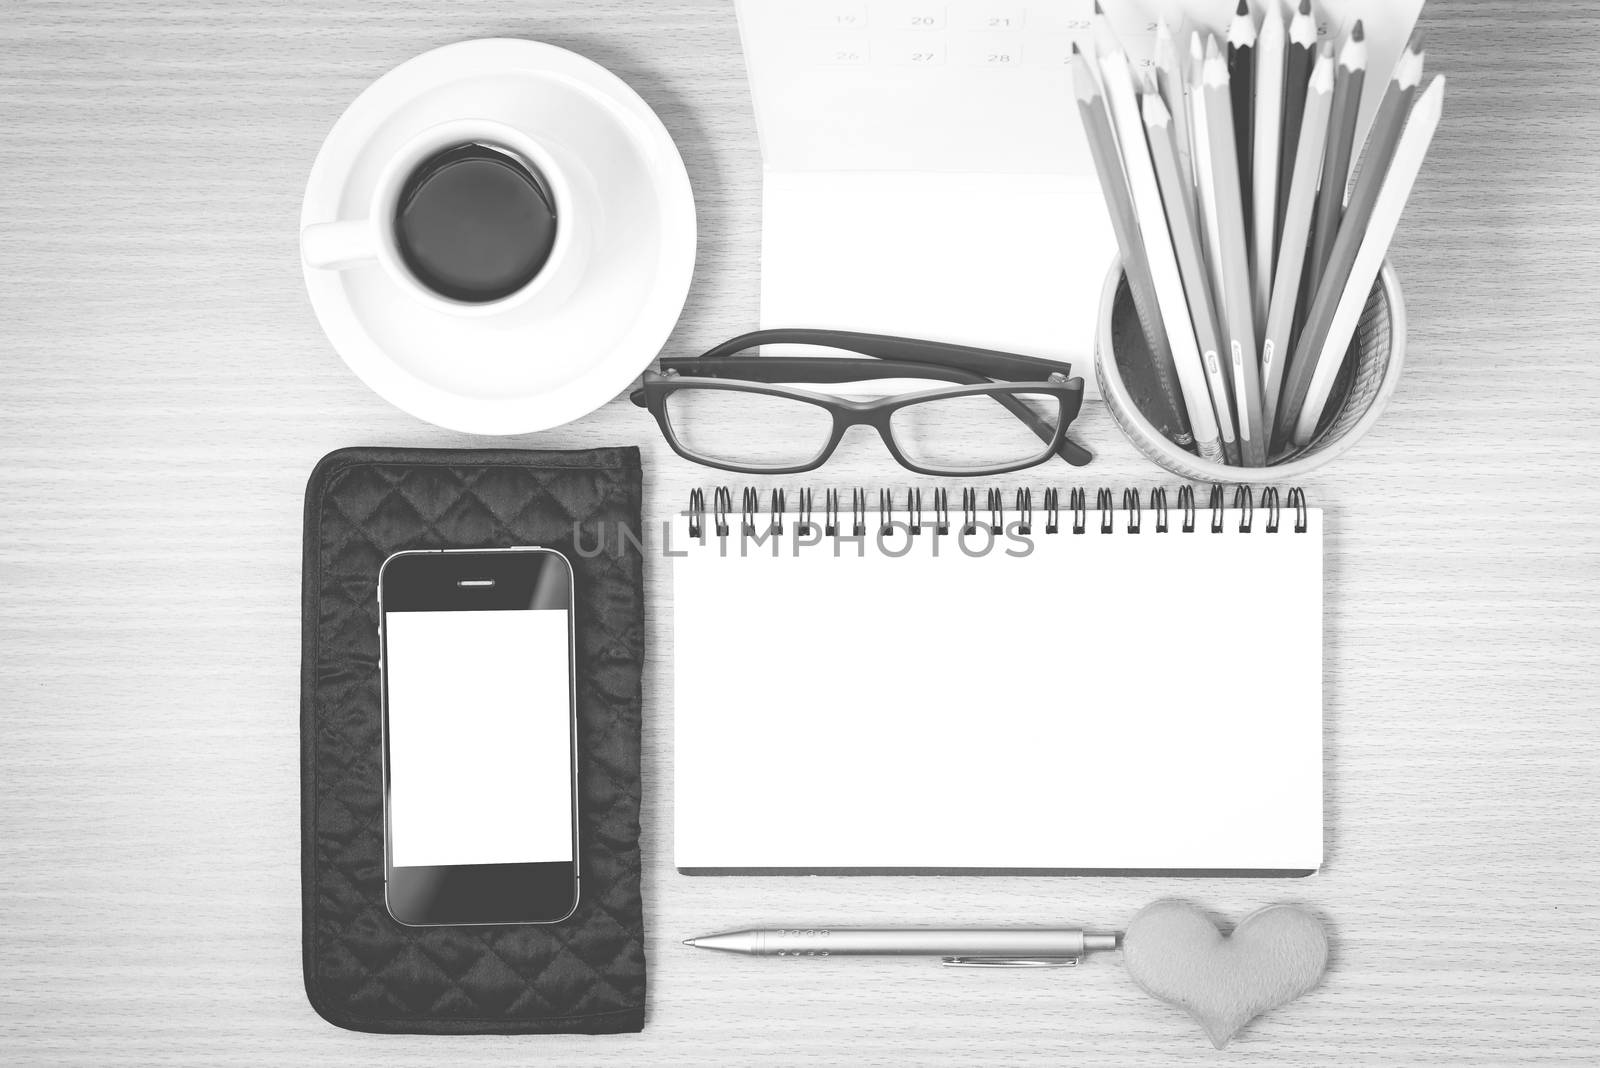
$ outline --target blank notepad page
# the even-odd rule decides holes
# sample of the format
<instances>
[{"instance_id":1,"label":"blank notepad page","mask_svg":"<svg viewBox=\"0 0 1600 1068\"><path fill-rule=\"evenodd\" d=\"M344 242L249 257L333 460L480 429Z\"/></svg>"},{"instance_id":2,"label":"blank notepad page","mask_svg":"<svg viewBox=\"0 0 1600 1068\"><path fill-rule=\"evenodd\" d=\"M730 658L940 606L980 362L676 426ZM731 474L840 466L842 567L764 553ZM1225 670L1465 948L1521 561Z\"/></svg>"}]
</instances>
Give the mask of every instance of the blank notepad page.
<instances>
[{"instance_id":1,"label":"blank notepad page","mask_svg":"<svg viewBox=\"0 0 1600 1068\"><path fill-rule=\"evenodd\" d=\"M1113 533L1102 533L1097 509L1077 535L1068 516L1054 535L1037 522L1025 537L1010 515L1005 534L963 536L959 514L946 535L909 535L905 515L884 535L876 510L861 542L795 534L795 518L758 546L742 536L737 514L721 538L708 518L698 541L683 518L672 532L673 561L676 865L685 871L1018 869L1303 874L1319 868L1322 855L1321 639L1321 511L1309 510L1304 533L1287 511L1280 531L1268 534L1261 509L1245 534L1241 512L1227 511L1219 534L1202 508L1195 530L1158 533L1149 509L1133 534L1125 512L1111 512ZM768 536L769 515L754 518Z\"/></svg>"}]
</instances>

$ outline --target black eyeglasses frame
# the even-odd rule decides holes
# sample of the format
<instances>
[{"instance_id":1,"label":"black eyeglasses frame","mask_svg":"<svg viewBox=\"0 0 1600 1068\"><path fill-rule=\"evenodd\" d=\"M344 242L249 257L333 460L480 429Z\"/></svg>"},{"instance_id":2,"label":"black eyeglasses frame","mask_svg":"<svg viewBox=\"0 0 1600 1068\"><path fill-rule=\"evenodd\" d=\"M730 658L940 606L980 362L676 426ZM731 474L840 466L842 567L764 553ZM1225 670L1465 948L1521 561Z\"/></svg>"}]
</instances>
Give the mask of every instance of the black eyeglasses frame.
<instances>
[{"instance_id":1,"label":"black eyeglasses frame","mask_svg":"<svg viewBox=\"0 0 1600 1068\"><path fill-rule=\"evenodd\" d=\"M684 459L717 469L746 474L794 474L818 469L831 457L850 426L873 426L896 462L915 473L947 477L983 477L1027 469L1058 455L1078 467L1090 463L1093 455L1066 437L1066 430L1082 410L1083 379L1070 377L1071 364L957 345L854 332L790 329L751 332L729 340L698 357L662 359L662 373L648 372L629 399L652 413L669 445ZM690 387L782 396L827 410L834 421L829 440L811 460L797 465L739 465L697 453L682 444L671 424L666 402L672 393ZM890 421L895 412L912 405L969 395L992 396L1021 420L1047 445L1036 458L1015 463L966 468L932 467L914 462L895 444ZM876 400L854 401L774 383L783 382L836 383L895 378L928 378L960 384ZM748 349L775 344L799 344L849 350L870 358L749 355ZM1051 427L1020 399L1020 395L1053 395L1060 404L1059 417Z\"/></svg>"}]
</instances>

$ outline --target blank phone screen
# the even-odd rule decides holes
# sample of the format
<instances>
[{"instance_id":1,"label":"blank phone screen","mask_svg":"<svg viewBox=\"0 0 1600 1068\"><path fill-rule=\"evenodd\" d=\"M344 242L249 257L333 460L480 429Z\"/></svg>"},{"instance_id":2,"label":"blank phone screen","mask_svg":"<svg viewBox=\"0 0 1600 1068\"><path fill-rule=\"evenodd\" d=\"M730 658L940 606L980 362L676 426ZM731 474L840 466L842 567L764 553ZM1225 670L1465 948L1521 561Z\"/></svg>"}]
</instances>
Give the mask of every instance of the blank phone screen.
<instances>
[{"instance_id":1,"label":"blank phone screen","mask_svg":"<svg viewBox=\"0 0 1600 1068\"><path fill-rule=\"evenodd\" d=\"M385 614L390 843L391 863L397 867L573 861L569 631L569 612L560 608L492 611L390 611Z\"/></svg>"}]
</instances>

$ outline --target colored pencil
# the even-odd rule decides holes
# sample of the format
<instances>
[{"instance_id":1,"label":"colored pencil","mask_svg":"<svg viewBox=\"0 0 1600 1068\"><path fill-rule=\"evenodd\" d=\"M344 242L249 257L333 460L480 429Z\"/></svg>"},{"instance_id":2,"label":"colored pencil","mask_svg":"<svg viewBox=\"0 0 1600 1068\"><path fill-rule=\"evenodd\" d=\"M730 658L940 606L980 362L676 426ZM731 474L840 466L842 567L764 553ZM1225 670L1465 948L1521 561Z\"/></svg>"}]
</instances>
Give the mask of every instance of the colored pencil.
<instances>
[{"instance_id":1,"label":"colored pencil","mask_svg":"<svg viewBox=\"0 0 1600 1068\"><path fill-rule=\"evenodd\" d=\"M1236 147L1238 173L1248 182L1252 172L1252 148L1254 105L1254 57L1257 35L1255 23L1247 0L1238 0L1235 16L1230 24L1227 35L1227 66L1232 96L1232 122ZM1242 210L1247 230L1253 216L1249 184L1242 186Z\"/></svg>"},{"instance_id":2,"label":"colored pencil","mask_svg":"<svg viewBox=\"0 0 1600 1068\"><path fill-rule=\"evenodd\" d=\"M1126 175L1157 294L1158 305L1184 389L1185 400L1197 446L1214 457L1219 449L1225 455L1235 438L1231 421L1222 418L1229 410L1212 393L1210 406L1206 404L1205 372L1189 316L1188 307L1163 211L1134 89L1132 72L1125 52L1101 11L1096 20L1096 42L1102 86L1121 148Z\"/></svg>"},{"instance_id":3,"label":"colored pencil","mask_svg":"<svg viewBox=\"0 0 1600 1068\"><path fill-rule=\"evenodd\" d=\"M1334 87L1335 52L1331 42L1320 49L1308 85L1297 147L1297 156L1291 169L1289 193L1286 201L1281 247L1272 288L1272 297L1262 349L1263 421L1269 432L1268 449L1270 456L1279 441L1273 432L1285 369L1292 352L1293 332L1314 211Z\"/></svg>"},{"instance_id":4,"label":"colored pencil","mask_svg":"<svg viewBox=\"0 0 1600 1068\"><path fill-rule=\"evenodd\" d=\"M1195 204L1195 190L1193 180L1193 162L1189 124L1188 82L1184 74L1176 45L1165 18L1158 19L1153 59L1158 88L1171 115L1177 157L1183 173L1191 176L1184 193L1193 209Z\"/></svg>"},{"instance_id":5,"label":"colored pencil","mask_svg":"<svg viewBox=\"0 0 1600 1068\"><path fill-rule=\"evenodd\" d=\"M1316 342L1316 370L1305 402L1292 435L1296 446L1308 446L1314 438L1343 357L1353 337L1442 114L1445 79L1439 76L1417 99L1381 181L1381 189L1363 221L1360 248L1328 322ZM1352 199L1352 210L1346 221L1355 215L1357 199L1368 180L1364 174ZM1303 350L1295 358L1306 358Z\"/></svg>"},{"instance_id":6,"label":"colored pencil","mask_svg":"<svg viewBox=\"0 0 1600 1068\"><path fill-rule=\"evenodd\" d=\"M1365 80L1367 53L1363 23L1358 19L1339 55L1330 121L1309 263L1306 273L1308 299L1314 295L1327 266L1343 215L1345 195Z\"/></svg>"},{"instance_id":7,"label":"colored pencil","mask_svg":"<svg viewBox=\"0 0 1600 1068\"><path fill-rule=\"evenodd\" d=\"M1277 7L1279 0L1269 0L1255 50L1252 170L1241 172L1241 180L1253 189L1248 201L1253 205L1250 233L1249 265L1256 336L1263 335L1270 299L1276 241L1278 175L1284 100L1286 26Z\"/></svg>"},{"instance_id":8,"label":"colored pencil","mask_svg":"<svg viewBox=\"0 0 1600 1068\"><path fill-rule=\"evenodd\" d=\"M1142 110L1153 164L1166 212L1166 220L1188 301L1190 318L1209 383L1214 380L1221 388L1211 391L1226 402L1228 397L1216 311L1213 305L1197 227L1188 194L1193 182L1181 170L1177 157L1171 114L1159 94L1146 94L1142 100ZM1230 410L1224 414L1232 422L1234 413Z\"/></svg>"},{"instance_id":9,"label":"colored pencil","mask_svg":"<svg viewBox=\"0 0 1600 1068\"><path fill-rule=\"evenodd\" d=\"M1311 380L1324 361L1342 362L1344 352L1330 354L1326 344L1332 319L1345 290L1351 285L1351 272L1366 236L1369 222L1400 139L1421 77L1424 58L1416 37L1401 58L1377 112L1363 152L1366 161L1351 192L1326 269L1318 283L1305 324L1295 348L1278 412L1278 433L1285 435L1294 430L1298 442L1302 411L1308 401Z\"/></svg>"},{"instance_id":10,"label":"colored pencil","mask_svg":"<svg viewBox=\"0 0 1600 1068\"><path fill-rule=\"evenodd\" d=\"M1204 50L1200 33L1191 34L1190 49L1189 84L1191 145L1195 176L1197 212L1202 223L1201 230L1214 302L1220 304L1217 282L1221 277L1214 182L1210 156L1208 127L1206 121L1202 80L1204 61Z\"/></svg>"},{"instance_id":11,"label":"colored pencil","mask_svg":"<svg viewBox=\"0 0 1600 1068\"><path fill-rule=\"evenodd\" d=\"M1422 32L1416 30L1396 65L1396 73L1387 86L1367 136L1367 140L1352 166L1346 189L1347 208L1365 166L1372 160L1386 167L1389 159L1388 152L1371 153L1375 135L1385 121L1402 123L1420 89L1424 73L1426 55L1422 47ZM1396 129L1389 131L1397 138L1400 132Z\"/></svg>"},{"instance_id":12,"label":"colored pencil","mask_svg":"<svg viewBox=\"0 0 1600 1068\"><path fill-rule=\"evenodd\" d=\"M1074 44L1073 55L1074 80L1079 109L1119 247L1131 295L1150 350L1165 422L1174 429L1173 439L1182 446L1194 441L1185 398L1191 393L1205 398L1204 380L1197 380L1185 389L1161 322L1160 306L1106 104L1089 61Z\"/></svg>"},{"instance_id":13,"label":"colored pencil","mask_svg":"<svg viewBox=\"0 0 1600 1068\"><path fill-rule=\"evenodd\" d=\"M1281 153L1280 160L1277 229L1281 236L1291 184L1292 172L1298 158L1298 145L1307 95L1307 88L1318 54L1317 31L1310 0L1300 0L1299 6L1289 23L1286 61Z\"/></svg>"},{"instance_id":14,"label":"colored pencil","mask_svg":"<svg viewBox=\"0 0 1600 1068\"><path fill-rule=\"evenodd\" d=\"M1252 304L1248 249L1233 125L1233 99L1227 67L1214 37L1208 42L1203 80L1219 222L1223 335L1228 344L1228 361L1232 369L1241 447L1245 466L1266 466L1266 437L1262 425L1262 401L1259 377L1259 356Z\"/></svg>"}]
</instances>

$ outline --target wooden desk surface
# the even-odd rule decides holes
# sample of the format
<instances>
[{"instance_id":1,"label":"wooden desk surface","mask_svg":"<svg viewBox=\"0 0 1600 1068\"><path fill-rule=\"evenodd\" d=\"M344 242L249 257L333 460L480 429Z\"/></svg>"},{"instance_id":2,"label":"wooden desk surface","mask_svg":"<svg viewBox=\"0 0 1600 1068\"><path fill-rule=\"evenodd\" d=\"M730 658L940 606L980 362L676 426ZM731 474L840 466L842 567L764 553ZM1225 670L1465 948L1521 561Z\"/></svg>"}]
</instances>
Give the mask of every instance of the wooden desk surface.
<instances>
[{"instance_id":1,"label":"wooden desk surface","mask_svg":"<svg viewBox=\"0 0 1600 1068\"><path fill-rule=\"evenodd\" d=\"M1446 122L1394 254L1406 286L1412 327L1407 374L1389 415L1367 442L1307 487L1332 516L1326 585L1327 870L1305 882L1017 878L685 879L671 869L670 615L662 569L652 568L644 816L651 997L646 1033L616 1038L434 1040L345 1034L314 1016L300 989L297 730L301 492L316 458L349 443L465 446L476 441L420 424L371 395L332 353L308 307L296 256L302 184L323 135L348 101L388 67L437 44L476 36L524 35L577 49L621 74L656 108L680 144L699 198L701 245L694 289L669 351L688 354L756 323L760 163L731 5L722 0L643 4L495 0L166 4L13 0L0 19L0 691L0 1059L12 1063L750 1063L758 1057L812 1064L1218 1061L1243 1054L1267 1063L1594 1061L1600 1042L1600 680L1600 433L1600 350L1593 307L1600 284L1600 97L1592 77L1600 14L1581 0L1546 0L1537 12L1488 0L1436 0L1424 17L1432 66L1452 76ZM677 945L694 933L763 920L1123 924L1144 903L1177 894L1229 916L1285 899L1314 906L1335 932L1334 966L1323 987L1216 1055L1188 1020L1134 991L1114 956L1072 973L967 973L892 961L813 966L712 957ZM708 474L675 459L643 415L620 400L575 425L515 443L537 448L642 443L653 515L674 507ZM1159 478L1096 411L1084 434L1100 451L1094 484L1151 484ZM842 486L899 477L874 445L861 443L825 473ZM1070 690L1067 674L1033 683L1044 694Z\"/></svg>"}]
</instances>

